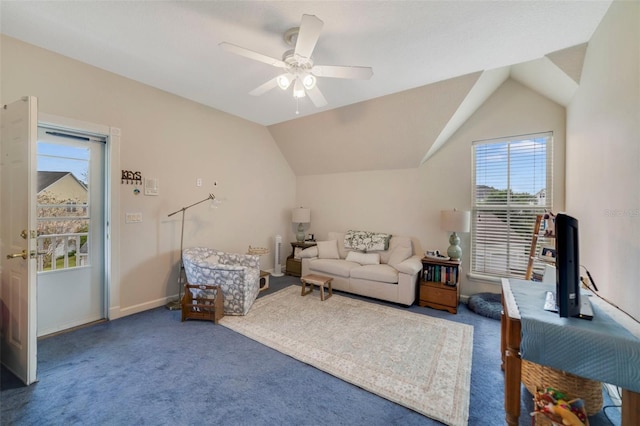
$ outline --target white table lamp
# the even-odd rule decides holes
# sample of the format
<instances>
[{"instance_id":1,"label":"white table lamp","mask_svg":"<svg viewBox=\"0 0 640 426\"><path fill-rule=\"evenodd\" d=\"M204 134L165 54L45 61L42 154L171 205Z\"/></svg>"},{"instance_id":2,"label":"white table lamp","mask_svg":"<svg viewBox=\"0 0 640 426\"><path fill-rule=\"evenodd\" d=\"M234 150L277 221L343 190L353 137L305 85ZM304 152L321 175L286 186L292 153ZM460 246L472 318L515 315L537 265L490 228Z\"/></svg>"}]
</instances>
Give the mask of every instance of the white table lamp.
<instances>
[{"instance_id":1,"label":"white table lamp","mask_svg":"<svg viewBox=\"0 0 640 426\"><path fill-rule=\"evenodd\" d=\"M297 233L296 234L296 238L298 242L304 242L305 238L305 232L303 224L310 223L310 209L301 207L292 210L292 223L298 223Z\"/></svg>"},{"instance_id":2,"label":"white table lamp","mask_svg":"<svg viewBox=\"0 0 640 426\"><path fill-rule=\"evenodd\" d=\"M452 260L459 260L462 256L462 251L459 245L460 239L457 234L459 232L470 232L470 211L459 211L455 209L453 210L449 210L441 211L441 229L452 233L449 239L450 246L448 247L447 254Z\"/></svg>"}]
</instances>

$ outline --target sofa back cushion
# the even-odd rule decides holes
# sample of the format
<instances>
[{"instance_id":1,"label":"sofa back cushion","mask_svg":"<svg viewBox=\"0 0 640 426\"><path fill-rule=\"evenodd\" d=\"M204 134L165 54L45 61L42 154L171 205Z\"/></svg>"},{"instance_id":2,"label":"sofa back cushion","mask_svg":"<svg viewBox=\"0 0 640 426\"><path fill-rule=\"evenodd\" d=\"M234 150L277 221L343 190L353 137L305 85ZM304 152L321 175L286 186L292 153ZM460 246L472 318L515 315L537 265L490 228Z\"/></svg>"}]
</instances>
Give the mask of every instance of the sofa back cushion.
<instances>
[{"instance_id":1,"label":"sofa back cushion","mask_svg":"<svg viewBox=\"0 0 640 426\"><path fill-rule=\"evenodd\" d=\"M404 247L409 249L412 255L413 254L411 238L402 236L392 236L389 243L389 249L385 251L381 251L380 254L381 259L381 263L389 263L389 260L396 247Z\"/></svg>"},{"instance_id":2,"label":"sofa back cushion","mask_svg":"<svg viewBox=\"0 0 640 426\"><path fill-rule=\"evenodd\" d=\"M401 245L397 245L397 246L390 250L390 255L388 260L388 264L393 267L397 269L397 266L405 260L412 256L412 250L410 247L406 247Z\"/></svg>"},{"instance_id":3,"label":"sofa back cushion","mask_svg":"<svg viewBox=\"0 0 640 426\"><path fill-rule=\"evenodd\" d=\"M342 259L346 259L347 254L349 250L345 249L344 245L344 241L345 233L335 232L329 232L328 235L328 239L331 240L336 240L337 242L337 246L340 258Z\"/></svg>"},{"instance_id":4,"label":"sofa back cushion","mask_svg":"<svg viewBox=\"0 0 640 426\"><path fill-rule=\"evenodd\" d=\"M392 236L389 242L389 249L384 251L376 251L372 253L379 253L380 257L380 263L384 264L388 263L391 255L396 247L404 247L410 249L410 255L413 255L413 248L411 238L403 236ZM344 241L345 233L337 232L328 232L328 240L336 240L338 252L341 259L346 259L349 250L344 247Z\"/></svg>"},{"instance_id":5,"label":"sofa back cushion","mask_svg":"<svg viewBox=\"0 0 640 426\"><path fill-rule=\"evenodd\" d=\"M341 257L338 250L337 240L331 239L327 241L320 241L317 243L318 253L318 257L321 259L337 259Z\"/></svg>"}]
</instances>

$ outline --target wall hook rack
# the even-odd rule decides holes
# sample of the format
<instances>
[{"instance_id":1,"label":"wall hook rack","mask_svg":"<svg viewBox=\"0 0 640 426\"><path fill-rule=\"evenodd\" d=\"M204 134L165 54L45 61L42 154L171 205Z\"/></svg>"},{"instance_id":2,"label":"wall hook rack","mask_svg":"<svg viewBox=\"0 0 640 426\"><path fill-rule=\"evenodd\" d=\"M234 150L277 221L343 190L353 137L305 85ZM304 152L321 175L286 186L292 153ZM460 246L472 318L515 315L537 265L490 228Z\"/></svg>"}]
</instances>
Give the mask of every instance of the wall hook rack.
<instances>
[{"instance_id":1,"label":"wall hook rack","mask_svg":"<svg viewBox=\"0 0 640 426\"><path fill-rule=\"evenodd\" d=\"M131 184L140 185L142 182L142 177L141 172L138 171L134 172L126 170L122 170L121 173L121 183L124 184Z\"/></svg>"}]
</instances>

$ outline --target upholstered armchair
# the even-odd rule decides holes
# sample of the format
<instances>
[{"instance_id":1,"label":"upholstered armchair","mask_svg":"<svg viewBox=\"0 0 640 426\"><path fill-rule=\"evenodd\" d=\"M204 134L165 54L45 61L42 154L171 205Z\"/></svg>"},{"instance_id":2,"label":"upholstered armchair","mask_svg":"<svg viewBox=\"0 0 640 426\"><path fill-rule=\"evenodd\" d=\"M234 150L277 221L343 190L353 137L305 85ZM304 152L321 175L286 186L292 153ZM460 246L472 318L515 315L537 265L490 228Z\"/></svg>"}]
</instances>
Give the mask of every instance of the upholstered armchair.
<instances>
[{"instance_id":1,"label":"upholstered armchair","mask_svg":"<svg viewBox=\"0 0 640 426\"><path fill-rule=\"evenodd\" d=\"M258 295L260 269L259 256L242 254L228 253L214 249L201 247L183 249L183 262L188 284L197 285L220 285L224 296L224 315L245 315L249 310ZM193 296L202 298L207 289L189 288ZM216 292L212 291L210 297L214 298Z\"/></svg>"}]
</instances>

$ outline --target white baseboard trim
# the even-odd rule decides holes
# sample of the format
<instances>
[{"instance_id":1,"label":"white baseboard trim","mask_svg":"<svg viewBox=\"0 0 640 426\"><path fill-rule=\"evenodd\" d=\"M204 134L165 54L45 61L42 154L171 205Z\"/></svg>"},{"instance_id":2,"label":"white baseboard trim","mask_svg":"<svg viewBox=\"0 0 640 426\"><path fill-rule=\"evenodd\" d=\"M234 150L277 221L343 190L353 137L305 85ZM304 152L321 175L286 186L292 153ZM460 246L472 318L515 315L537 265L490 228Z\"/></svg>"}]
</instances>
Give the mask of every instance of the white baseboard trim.
<instances>
[{"instance_id":1,"label":"white baseboard trim","mask_svg":"<svg viewBox=\"0 0 640 426\"><path fill-rule=\"evenodd\" d=\"M108 319L110 320L114 320L122 316L120 313L120 307L119 305L117 306L109 307Z\"/></svg>"},{"instance_id":2,"label":"white baseboard trim","mask_svg":"<svg viewBox=\"0 0 640 426\"><path fill-rule=\"evenodd\" d=\"M116 307L110 309L110 319L114 319L142 312L159 307L164 306L171 301L176 300L177 296L172 297L168 297L162 298L132 306L124 308Z\"/></svg>"},{"instance_id":3,"label":"white baseboard trim","mask_svg":"<svg viewBox=\"0 0 640 426\"><path fill-rule=\"evenodd\" d=\"M83 326L99 321L104 320L99 316L95 317L90 317L79 319L66 323L62 324L58 324L58 326L42 330L38 330L37 337L39 338L44 337L74 328Z\"/></svg>"}]
</instances>

